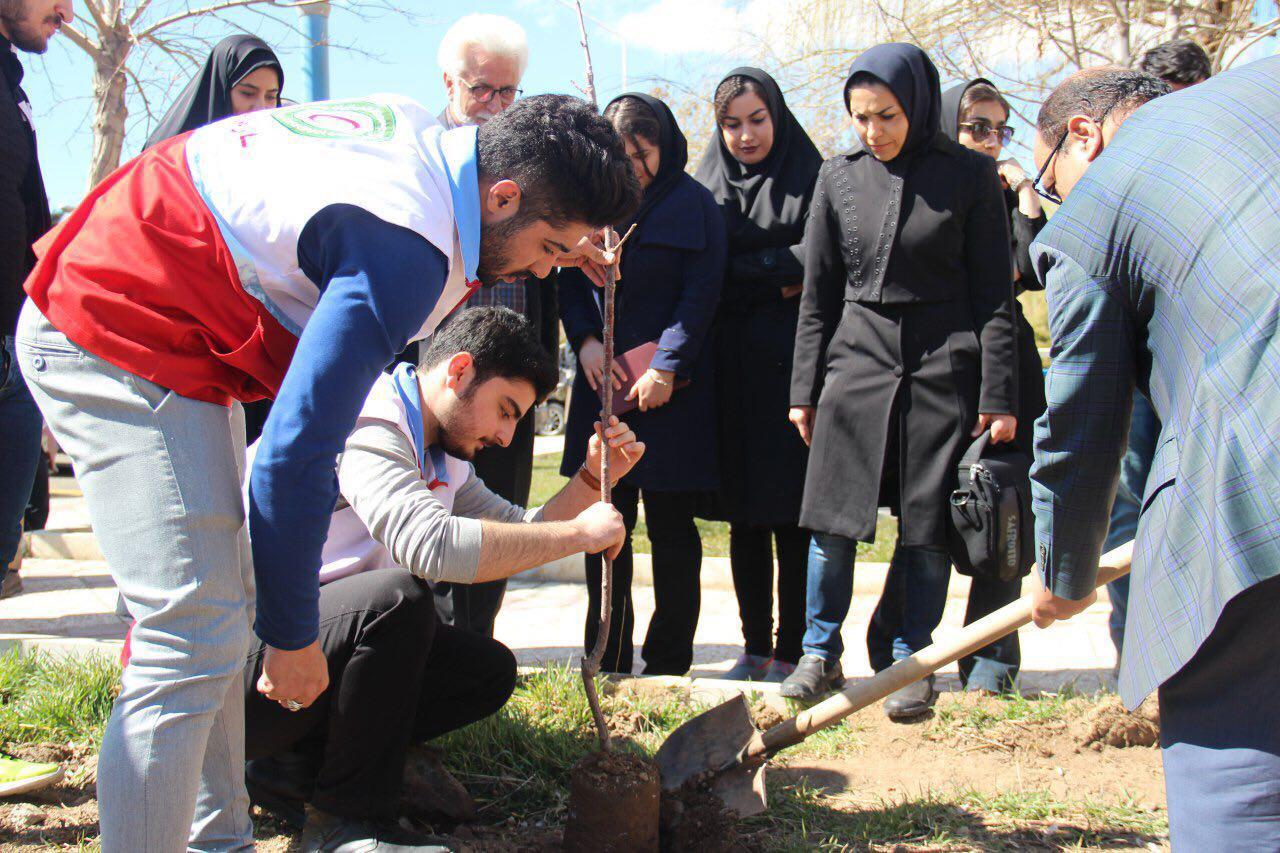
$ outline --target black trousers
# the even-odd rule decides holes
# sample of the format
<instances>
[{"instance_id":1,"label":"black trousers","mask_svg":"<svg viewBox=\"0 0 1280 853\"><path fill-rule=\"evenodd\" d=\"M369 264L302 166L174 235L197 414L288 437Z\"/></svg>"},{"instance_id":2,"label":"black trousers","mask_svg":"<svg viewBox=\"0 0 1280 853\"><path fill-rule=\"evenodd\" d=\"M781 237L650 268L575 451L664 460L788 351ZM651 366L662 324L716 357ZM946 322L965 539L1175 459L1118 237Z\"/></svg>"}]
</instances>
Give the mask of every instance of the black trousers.
<instances>
[{"instance_id":1,"label":"black trousers","mask_svg":"<svg viewBox=\"0 0 1280 853\"><path fill-rule=\"evenodd\" d=\"M694 520L699 493L641 490L621 484L613 489L613 502L622 515L628 531L627 541L614 563L610 629L602 668L605 672L626 673L632 672L634 615L631 593L633 566L631 537L637 518L639 500L643 497L648 535L651 543L655 608L642 649L646 675L683 675L690 669L693 658L693 641L700 609L701 539ZM586 569L589 598L584 640L587 648L593 647L599 626L600 586L603 562L602 555L586 555Z\"/></svg>"},{"instance_id":2,"label":"black trousers","mask_svg":"<svg viewBox=\"0 0 1280 853\"><path fill-rule=\"evenodd\" d=\"M807 563L810 535L808 530L794 525L770 527L733 523L730 530L730 554L732 574L742 622L746 653L761 657L773 657L786 663L797 663L802 653L802 641L806 626ZM773 618L774 604L774 542L777 549L778 630L775 643Z\"/></svg>"},{"instance_id":3,"label":"black trousers","mask_svg":"<svg viewBox=\"0 0 1280 853\"><path fill-rule=\"evenodd\" d=\"M314 750L321 755L312 804L327 813L349 818L381 818L394 816L401 787L407 748L482 719L504 706L514 688L517 664L511 651L496 641L471 632L438 625L433 597L425 582L398 568L363 573L330 583L321 588L319 641L329 665L329 687L311 707L292 713L256 692L256 684L262 670L263 644L256 641L245 669L246 759L255 760L286 750Z\"/></svg>"}]
</instances>

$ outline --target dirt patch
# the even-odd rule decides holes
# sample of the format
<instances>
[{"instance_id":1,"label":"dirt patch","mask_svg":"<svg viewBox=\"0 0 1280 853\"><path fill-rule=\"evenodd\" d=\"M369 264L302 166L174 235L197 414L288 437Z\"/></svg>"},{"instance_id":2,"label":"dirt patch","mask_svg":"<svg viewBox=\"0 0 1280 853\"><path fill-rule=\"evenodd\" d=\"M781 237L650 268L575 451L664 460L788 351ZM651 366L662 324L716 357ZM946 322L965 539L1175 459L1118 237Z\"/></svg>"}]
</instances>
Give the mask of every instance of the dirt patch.
<instances>
[{"instance_id":1,"label":"dirt patch","mask_svg":"<svg viewBox=\"0 0 1280 853\"><path fill-rule=\"evenodd\" d=\"M51 846L78 847L83 840L98 836L98 812L95 797L97 755L90 754L87 747L67 744L43 743L32 745L7 744L4 751L6 755L28 761L62 763L65 771L64 778L55 785L14 798L0 800L0 850L20 852L46 850Z\"/></svg>"},{"instance_id":2,"label":"dirt patch","mask_svg":"<svg viewBox=\"0 0 1280 853\"><path fill-rule=\"evenodd\" d=\"M1123 748L1156 746L1159 741L1159 709L1155 701L1147 700L1135 712L1129 712L1117 697L1110 697L1081 719L1077 727L1081 744L1099 752L1105 747Z\"/></svg>"},{"instance_id":3,"label":"dirt patch","mask_svg":"<svg viewBox=\"0 0 1280 853\"><path fill-rule=\"evenodd\" d=\"M659 777L657 769L652 763L632 754L613 751L592 753L575 765L570 774L569 811L564 840L565 850L595 853L599 851L657 851L659 838Z\"/></svg>"},{"instance_id":4,"label":"dirt patch","mask_svg":"<svg viewBox=\"0 0 1280 853\"><path fill-rule=\"evenodd\" d=\"M686 786L675 793L663 793L661 807L661 848L664 853L681 853L686 850L701 853L731 853L745 849L736 827L737 819L716 796L703 788Z\"/></svg>"},{"instance_id":5,"label":"dirt patch","mask_svg":"<svg viewBox=\"0 0 1280 853\"><path fill-rule=\"evenodd\" d=\"M778 709L761 697L757 697L750 707L749 711L752 722L759 731L766 731L785 721L787 717Z\"/></svg>"},{"instance_id":6,"label":"dirt patch","mask_svg":"<svg viewBox=\"0 0 1280 853\"><path fill-rule=\"evenodd\" d=\"M1083 699L1059 713L1040 719L995 720L978 727L954 722L972 711L998 713L1001 699L961 693L942 694L933 719L908 726L891 722L875 707L858 712L847 721L859 734L833 749L812 741L782 754L771 772L771 785L800 782L829 793L848 794L868 804L931 792L968 791L991 795L1036 790L1064 800L1096 800L1102 802L1134 802L1153 807L1164 807L1163 773L1158 749L1137 747L1124 749L1094 748L1082 744L1081 731L1097 703ZM951 723L943 721L947 711L953 712Z\"/></svg>"}]
</instances>

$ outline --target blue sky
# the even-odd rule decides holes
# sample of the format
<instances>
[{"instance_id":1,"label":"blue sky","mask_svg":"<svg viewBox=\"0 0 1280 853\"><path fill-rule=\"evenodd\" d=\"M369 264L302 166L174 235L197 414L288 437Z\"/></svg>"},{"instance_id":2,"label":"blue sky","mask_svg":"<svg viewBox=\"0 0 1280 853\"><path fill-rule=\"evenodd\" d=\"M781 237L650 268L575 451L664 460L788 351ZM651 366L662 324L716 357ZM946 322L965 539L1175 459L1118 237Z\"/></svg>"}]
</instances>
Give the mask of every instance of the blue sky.
<instances>
[{"instance_id":1,"label":"blue sky","mask_svg":"<svg viewBox=\"0 0 1280 853\"><path fill-rule=\"evenodd\" d=\"M329 31L334 43L356 45L360 51L331 51L331 93L335 98L387 91L406 94L433 108L443 107L443 90L435 60L437 42L454 18L472 10L509 15L527 28L532 59L522 85L526 93L559 92L579 94L573 83L583 81L583 63L575 14L568 0L494 0L481 4L439 4L421 0L385 0L416 11L410 18L387 14L365 21L341 7L348 0L336 0ZM748 59L741 53L742 31L758 31L766 21L791 14L794 0L583 0L588 15L628 34L627 67L630 88L646 89L659 80L698 86ZM28 70L26 86L34 104L40 138L41 159L53 206L75 204L84 192L91 149L90 117L92 84L90 59L62 37L56 37L45 57L23 56ZM285 96L305 100L301 73L303 37L278 25L263 27L261 17L244 15L231 19L273 43L285 64ZM603 101L622 92L622 52L617 38L589 23L598 90ZM232 23L207 18L200 32L211 43L234 31ZM137 153L147 133L146 123L131 120L124 156ZM174 98L192 71L173 65L168 70L175 81L166 100ZM1274 15L1275 0L1260 0L1254 15L1258 17ZM1254 52L1254 56L1275 52L1274 38ZM691 139L710 132L710 128L683 128ZM156 0L154 9L173 8L177 0ZM1019 139L1027 139L1027 128L1018 128Z\"/></svg>"},{"instance_id":2,"label":"blue sky","mask_svg":"<svg viewBox=\"0 0 1280 853\"><path fill-rule=\"evenodd\" d=\"M432 107L443 106L443 90L435 61L437 43L456 15L469 10L464 6L452 6L447 16L436 12L413 21L386 15L374 21L362 21L351 13L336 8L330 22L331 40L352 43L380 58L371 58L356 52L335 50L331 54L331 93L335 98L389 90L408 95ZM40 137L41 158L52 205L74 204L84 192L91 149L90 104L92 66L86 54L60 37L55 37L47 54L40 58L25 56L28 92L34 103ZM539 2L497 0L484 5L482 10L511 16L525 27L530 37L531 61L522 85L526 93L559 92L579 94L572 84L583 80L583 65L574 10L551 0ZM621 91L621 52L618 42L603 31L592 28L593 62L601 97L606 100ZM686 62L667 54L632 45L627 52L631 86L643 86L655 77L682 77ZM291 44L274 43L285 65L285 96L303 100L301 36L294 35ZM627 8L612 1L586 4L587 12L606 22L617 21L612 7ZM136 153L145 138L146 126L131 121L125 156ZM233 31L228 24L212 20L202 32L214 40ZM406 6L426 5L425 0L399 0ZM285 31L279 27L270 29L275 43ZM717 66L726 60L703 56ZM175 84L170 97L176 97L182 84ZM432 4L433 11L447 6Z\"/></svg>"}]
</instances>

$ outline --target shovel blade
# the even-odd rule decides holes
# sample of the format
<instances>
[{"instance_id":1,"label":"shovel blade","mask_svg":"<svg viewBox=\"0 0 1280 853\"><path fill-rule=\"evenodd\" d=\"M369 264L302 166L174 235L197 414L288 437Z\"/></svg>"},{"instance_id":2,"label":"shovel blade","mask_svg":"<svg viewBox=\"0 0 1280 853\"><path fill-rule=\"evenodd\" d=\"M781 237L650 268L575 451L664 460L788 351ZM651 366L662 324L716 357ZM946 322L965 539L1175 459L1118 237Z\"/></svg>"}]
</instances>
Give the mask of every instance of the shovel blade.
<instances>
[{"instance_id":1,"label":"shovel blade","mask_svg":"<svg viewBox=\"0 0 1280 853\"><path fill-rule=\"evenodd\" d=\"M756 733L745 697L738 695L690 720L672 732L655 755L663 790L675 791L690 783L707 782L710 790L731 809L743 817L758 813L766 807L763 765L742 766L740 755Z\"/></svg>"}]
</instances>

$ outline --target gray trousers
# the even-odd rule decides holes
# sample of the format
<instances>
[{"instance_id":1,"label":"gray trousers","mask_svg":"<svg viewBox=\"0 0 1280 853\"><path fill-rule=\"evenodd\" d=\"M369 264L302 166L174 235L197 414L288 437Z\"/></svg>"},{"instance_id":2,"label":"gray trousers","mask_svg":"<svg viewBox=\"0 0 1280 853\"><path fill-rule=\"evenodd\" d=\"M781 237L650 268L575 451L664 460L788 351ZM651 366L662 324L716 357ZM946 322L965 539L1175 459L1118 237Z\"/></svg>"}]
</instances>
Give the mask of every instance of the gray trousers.
<instances>
[{"instance_id":1,"label":"gray trousers","mask_svg":"<svg viewBox=\"0 0 1280 853\"><path fill-rule=\"evenodd\" d=\"M98 765L98 790L102 843L105 853L253 850L244 779L244 711L242 673L250 643L254 593L253 569L241 494L245 448L243 410L188 399L109 364L74 345L28 301L20 318L16 345L23 374L51 430L73 462L98 542L135 623L132 636L132 657L108 723Z\"/></svg>"}]
</instances>

